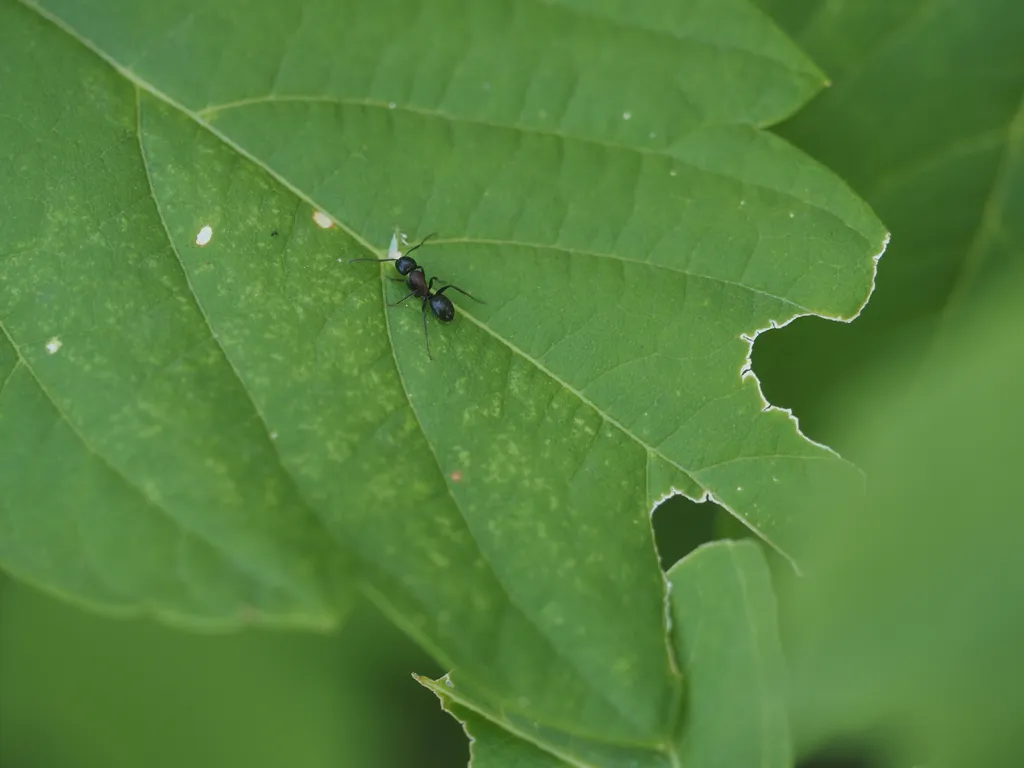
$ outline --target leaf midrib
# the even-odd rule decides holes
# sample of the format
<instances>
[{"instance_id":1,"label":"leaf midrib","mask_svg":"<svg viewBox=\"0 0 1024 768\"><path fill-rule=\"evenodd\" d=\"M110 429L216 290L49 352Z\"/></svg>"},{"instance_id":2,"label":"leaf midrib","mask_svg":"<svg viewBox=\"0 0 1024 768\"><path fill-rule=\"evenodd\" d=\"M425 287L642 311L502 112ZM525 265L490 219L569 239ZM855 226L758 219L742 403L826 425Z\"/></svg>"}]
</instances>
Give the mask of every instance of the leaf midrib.
<instances>
[{"instance_id":1,"label":"leaf midrib","mask_svg":"<svg viewBox=\"0 0 1024 768\"><path fill-rule=\"evenodd\" d=\"M445 476L441 461L433 443L430 439L411 396L399 359L395 345L386 293L388 282L380 280L382 296L381 309L397 376L409 409L428 448L451 504L463 518L468 532L476 540L472 527L463 515L460 507ZM627 712L623 710L619 703L607 696L600 685L594 685L586 672L578 667L572 653L566 654L537 621L530 612L523 609L500 575L487 558L482 547L477 545L496 583L500 585L505 594L509 604L528 622L547 643L557 657L562 658L587 686L597 693L599 698L626 720L628 720ZM667 656L669 678L675 686L682 683L672 656ZM566 727L556 725L561 731Z\"/></svg>"},{"instance_id":2,"label":"leaf midrib","mask_svg":"<svg viewBox=\"0 0 1024 768\"><path fill-rule=\"evenodd\" d=\"M695 470L684 467L677 461L667 456L659 449L648 443L627 427L600 408L582 393L545 366L542 362L497 333L485 323L461 306L460 313L484 331L506 346L514 353L532 365L592 409L607 422L645 449L649 456L653 455L661 459L685 475L700 489L726 511L757 534L759 538L796 566L791 555L763 531L737 512L709 488L695 477L694 473L703 471L707 468ZM770 458L827 459L835 460L836 456L825 456L813 457L780 455L772 454ZM766 458L764 455L751 457L736 457L708 467L714 467L748 458L753 459ZM701 500L682 494L695 501Z\"/></svg>"},{"instance_id":3,"label":"leaf midrib","mask_svg":"<svg viewBox=\"0 0 1024 768\"><path fill-rule=\"evenodd\" d=\"M819 310L814 310L787 298L747 285L742 282L696 272L667 265L631 258L608 252L595 251L551 244L484 238L467 238L432 239L431 243L435 245L458 244L506 246L540 250L548 250L566 254L599 258L637 265L697 279L702 279L721 284L737 287L760 296L778 301L802 312L824 317Z\"/></svg>"}]
</instances>

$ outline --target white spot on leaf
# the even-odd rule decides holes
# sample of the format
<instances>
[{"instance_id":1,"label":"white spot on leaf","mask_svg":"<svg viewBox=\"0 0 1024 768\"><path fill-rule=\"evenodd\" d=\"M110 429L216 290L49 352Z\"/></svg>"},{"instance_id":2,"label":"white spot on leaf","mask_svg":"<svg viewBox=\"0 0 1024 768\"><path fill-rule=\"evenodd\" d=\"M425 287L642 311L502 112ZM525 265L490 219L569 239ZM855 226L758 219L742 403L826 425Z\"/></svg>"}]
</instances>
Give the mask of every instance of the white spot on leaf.
<instances>
[{"instance_id":1,"label":"white spot on leaf","mask_svg":"<svg viewBox=\"0 0 1024 768\"><path fill-rule=\"evenodd\" d=\"M392 101L393 102L389 102L388 107L390 109L396 109L397 105L396 103Z\"/></svg>"},{"instance_id":2,"label":"white spot on leaf","mask_svg":"<svg viewBox=\"0 0 1024 768\"><path fill-rule=\"evenodd\" d=\"M59 351L62 346L62 341L58 337L54 337L47 342L46 347L47 352L52 355Z\"/></svg>"},{"instance_id":3,"label":"white spot on leaf","mask_svg":"<svg viewBox=\"0 0 1024 768\"><path fill-rule=\"evenodd\" d=\"M209 243L212 238L213 231L211 225L204 225L198 233L195 241L197 246L204 246Z\"/></svg>"},{"instance_id":4,"label":"white spot on leaf","mask_svg":"<svg viewBox=\"0 0 1024 768\"><path fill-rule=\"evenodd\" d=\"M630 120L632 116L631 112L627 111L622 114L623 121L624 120Z\"/></svg>"},{"instance_id":5,"label":"white spot on leaf","mask_svg":"<svg viewBox=\"0 0 1024 768\"><path fill-rule=\"evenodd\" d=\"M313 212L313 220L318 226L324 229L328 229L332 227L333 223L330 217L324 212L318 210Z\"/></svg>"}]
</instances>

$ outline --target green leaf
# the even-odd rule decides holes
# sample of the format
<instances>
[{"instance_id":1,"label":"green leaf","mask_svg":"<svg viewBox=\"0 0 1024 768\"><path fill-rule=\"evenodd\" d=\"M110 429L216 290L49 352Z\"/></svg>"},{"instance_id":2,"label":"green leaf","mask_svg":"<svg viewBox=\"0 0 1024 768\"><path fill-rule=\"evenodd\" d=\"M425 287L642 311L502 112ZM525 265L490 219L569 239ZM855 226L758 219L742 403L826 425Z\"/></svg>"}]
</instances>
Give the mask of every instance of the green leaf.
<instances>
[{"instance_id":1,"label":"green leaf","mask_svg":"<svg viewBox=\"0 0 1024 768\"><path fill-rule=\"evenodd\" d=\"M564 768L568 766L580 766L578 762L563 759L541 749L528 741L518 738L471 710L452 703L439 695L443 708L461 723L470 742L470 768Z\"/></svg>"},{"instance_id":2,"label":"green leaf","mask_svg":"<svg viewBox=\"0 0 1024 768\"><path fill-rule=\"evenodd\" d=\"M778 632L775 598L770 573L759 546L749 541L721 541L699 548L675 565L670 571L674 648L688 682L685 725L677 743L680 766L706 767L751 765L788 768L792 763L783 690L784 662Z\"/></svg>"},{"instance_id":3,"label":"green leaf","mask_svg":"<svg viewBox=\"0 0 1024 768\"><path fill-rule=\"evenodd\" d=\"M502 718L464 695L449 677L436 682L418 678L439 696L443 707L462 723L472 743L472 766L503 765L544 766L716 766L792 766L782 682L784 664L778 633L775 602L770 573L758 545L751 542L719 541L696 550L670 569L673 650L680 661L687 686L683 720L664 754L629 753L576 738L555 737L526 723L513 724L512 732L495 726L492 720Z\"/></svg>"},{"instance_id":4,"label":"green leaf","mask_svg":"<svg viewBox=\"0 0 1024 768\"><path fill-rule=\"evenodd\" d=\"M1019 300L1024 284L1018 281L987 297L985 312L967 314L963 327L950 335L944 358L930 360L915 386L892 392L885 371L861 381L861 401L847 404L849 438L870 461L872 495L866 504L850 504L829 526L809 525L808 577L788 591L792 645L787 649L794 666L795 728L808 747L842 734L884 733L890 750L900 750L892 764L919 762L924 755L933 766L1020 765L1024 759L1024 740L1017 725L1024 703L1024 676L1020 662L1020 638L1024 632L1024 569L1019 549L1024 532L1018 476L1024 455L1019 434L1024 415L1019 389L1024 370L1024 313Z\"/></svg>"},{"instance_id":5,"label":"green leaf","mask_svg":"<svg viewBox=\"0 0 1024 768\"><path fill-rule=\"evenodd\" d=\"M459 684L505 716L633 750L661 749L668 740L681 683L665 640L665 583L652 546L648 504L673 487L718 500L777 546L791 550L804 498L840 477L858 484L859 473L828 450L804 439L786 412L768 410L747 367L751 336L802 313L853 319L867 299L886 234L869 209L824 169L759 128L795 111L821 84L820 74L764 17L743 2L632 7L563 3L250 3L49 2L39 5L0 2L2 172L20 185L1 199L0 352L6 373L0 400L0 559L10 571L81 600L199 620L328 623L336 619L339 585L358 584L398 624L456 674ZM418 307L385 305L401 296L391 267L338 263L378 255L395 227L442 236L416 254L428 268L488 301L479 306L459 297L456 322L430 325L435 361L425 355ZM318 227L313 210L328 212L338 227Z\"/></svg>"},{"instance_id":6,"label":"green leaf","mask_svg":"<svg viewBox=\"0 0 1024 768\"><path fill-rule=\"evenodd\" d=\"M941 3L858 0L811 4L796 0L759 0L826 70L834 84L777 131L837 172L872 205L893 232L893 243L880 265L878 288L862 319L846 327L805 320L760 341L755 362L770 400L794 405L811 434L833 438L829 426L842 422L842 412L831 395L896 347L912 362L937 345L937 329L958 323L958 308L979 288L998 283L1020 267L1019 244L1024 238L1024 223L1018 214L1024 189L1024 47L1024 6L1016 0L947 0Z\"/></svg>"}]
</instances>

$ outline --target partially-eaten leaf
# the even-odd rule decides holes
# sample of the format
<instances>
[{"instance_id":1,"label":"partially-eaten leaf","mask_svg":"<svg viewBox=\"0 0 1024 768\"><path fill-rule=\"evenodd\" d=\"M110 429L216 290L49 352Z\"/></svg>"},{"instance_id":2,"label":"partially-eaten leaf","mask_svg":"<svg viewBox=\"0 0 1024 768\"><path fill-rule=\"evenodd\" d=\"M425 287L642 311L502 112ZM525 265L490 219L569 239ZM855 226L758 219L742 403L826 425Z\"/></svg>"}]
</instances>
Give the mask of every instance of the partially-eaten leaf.
<instances>
[{"instance_id":1,"label":"partially-eaten leaf","mask_svg":"<svg viewBox=\"0 0 1024 768\"><path fill-rule=\"evenodd\" d=\"M783 660L770 575L758 546L750 542L719 541L696 550L670 569L673 650L688 684L673 734L657 751L626 750L572 736L553 734L525 723L512 723L510 730L495 727L492 721L502 721L501 714L480 710L478 702L464 695L449 677L437 682L419 679L439 696L443 707L461 722L471 740L471 767L480 768L491 765L572 766L707 768L757 765L766 768L788 768L793 764L783 695Z\"/></svg>"},{"instance_id":2,"label":"partially-eaten leaf","mask_svg":"<svg viewBox=\"0 0 1024 768\"><path fill-rule=\"evenodd\" d=\"M456 673L459 684L504 718L626 750L660 749L671 737L681 685L665 635L665 583L652 544L648 504L673 486L696 498L713 497L791 557L803 499L860 473L827 449L804 439L786 413L766 408L747 360L754 333L804 314L853 319L869 296L886 232L867 207L825 169L760 129L797 109L823 82L817 70L748 3L411 2L174 2L160 6L105 0L0 4L2 174L23 180L2 193L0 559L13 572L80 600L207 621L331 622L341 589L356 583L396 622ZM402 296L393 267L344 262L381 255L396 225L413 236L441 233L415 254L429 274L450 280L488 302L480 306L456 296L456 320L430 326L435 361L425 355L419 305L387 306Z\"/></svg>"}]
</instances>

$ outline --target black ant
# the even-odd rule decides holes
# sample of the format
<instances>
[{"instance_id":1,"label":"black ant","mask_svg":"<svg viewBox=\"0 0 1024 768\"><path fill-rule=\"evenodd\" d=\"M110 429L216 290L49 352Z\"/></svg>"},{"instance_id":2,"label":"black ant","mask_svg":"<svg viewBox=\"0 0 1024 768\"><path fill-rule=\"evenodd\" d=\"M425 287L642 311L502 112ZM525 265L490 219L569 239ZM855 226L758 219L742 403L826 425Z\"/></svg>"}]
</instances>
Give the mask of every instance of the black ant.
<instances>
[{"instance_id":1,"label":"black ant","mask_svg":"<svg viewBox=\"0 0 1024 768\"><path fill-rule=\"evenodd\" d=\"M381 263L386 262L395 262L396 270L405 278L388 278L395 282L404 282L412 291L397 302L388 305L395 306L414 296L422 300L422 312L427 353L429 359L433 359L430 352L427 316L426 312L428 307L439 321L445 323L449 322L455 317L455 309L451 300L443 295L446 290L453 289L480 303L486 303L453 284L446 284L435 292L432 285L440 279L435 276L427 280L424 269L409 255L437 234L432 232L398 258L375 259L369 258L353 259L348 263L366 261Z\"/></svg>"}]
</instances>

